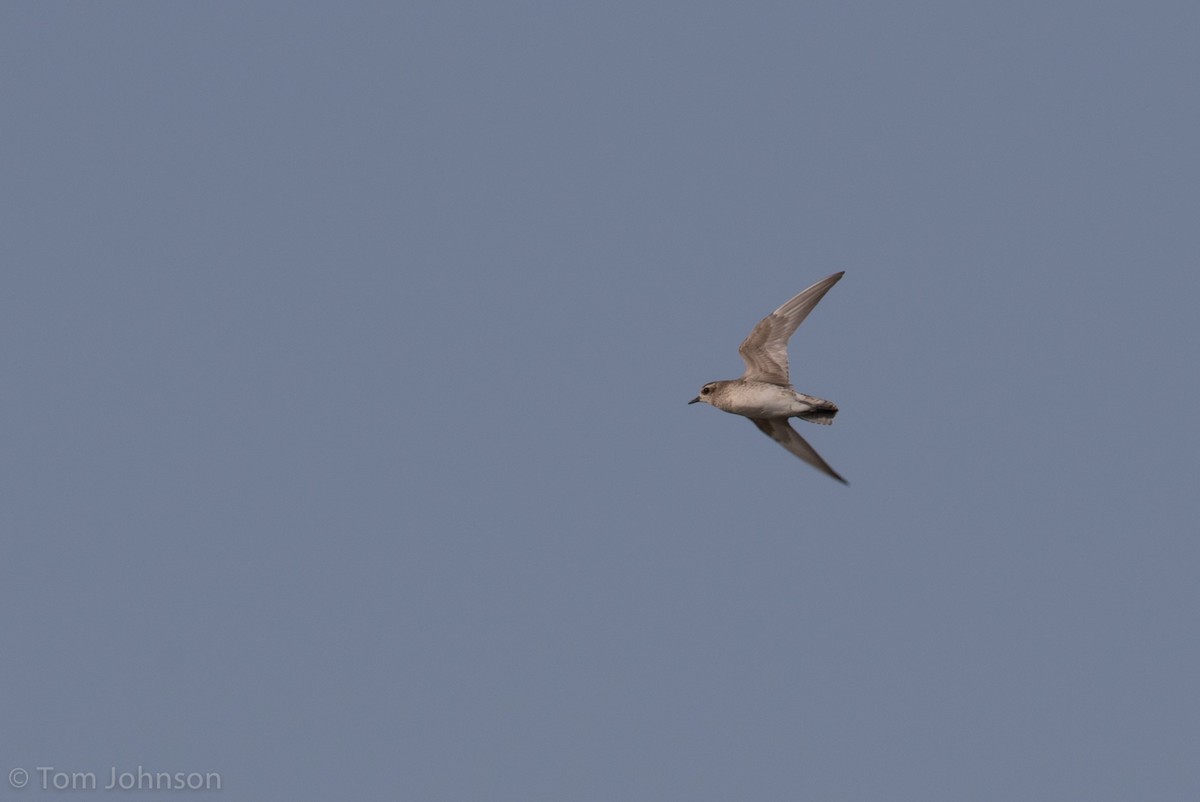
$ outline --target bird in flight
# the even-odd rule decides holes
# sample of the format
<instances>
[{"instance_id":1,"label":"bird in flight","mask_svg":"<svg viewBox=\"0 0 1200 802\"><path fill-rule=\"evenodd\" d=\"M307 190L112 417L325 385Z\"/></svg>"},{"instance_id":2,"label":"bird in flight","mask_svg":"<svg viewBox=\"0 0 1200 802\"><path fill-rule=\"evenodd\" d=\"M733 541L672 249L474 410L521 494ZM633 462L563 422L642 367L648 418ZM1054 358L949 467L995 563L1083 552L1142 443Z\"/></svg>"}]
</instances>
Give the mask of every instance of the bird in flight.
<instances>
[{"instance_id":1,"label":"bird in flight","mask_svg":"<svg viewBox=\"0 0 1200 802\"><path fill-rule=\"evenodd\" d=\"M787 421L793 417L824 425L830 425L839 409L834 403L795 391L790 382L787 349L787 341L829 289L842 278L845 272L839 272L817 282L788 301L758 323L739 347L739 353L746 365L746 370L740 379L709 382L702 387L699 395L687 403L707 403L723 411L749 418L761 431L800 459L844 484L848 484Z\"/></svg>"}]
</instances>

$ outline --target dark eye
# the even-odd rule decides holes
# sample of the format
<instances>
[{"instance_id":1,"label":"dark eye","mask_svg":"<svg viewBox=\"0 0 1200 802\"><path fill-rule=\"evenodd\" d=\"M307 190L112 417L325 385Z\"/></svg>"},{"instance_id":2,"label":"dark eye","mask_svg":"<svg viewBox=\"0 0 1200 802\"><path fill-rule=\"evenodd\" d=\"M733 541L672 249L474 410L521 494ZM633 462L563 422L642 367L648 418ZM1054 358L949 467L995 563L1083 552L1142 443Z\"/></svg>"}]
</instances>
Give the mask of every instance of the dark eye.
<instances>
[{"instance_id":1,"label":"dark eye","mask_svg":"<svg viewBox=\"0 0 1200 802\"><path fill-rule=\"evenodd\" d=\"M701 391L701 395L706 395L710 393L710 388L708 387L704 387Z\"/></svg>"}]
</instances>

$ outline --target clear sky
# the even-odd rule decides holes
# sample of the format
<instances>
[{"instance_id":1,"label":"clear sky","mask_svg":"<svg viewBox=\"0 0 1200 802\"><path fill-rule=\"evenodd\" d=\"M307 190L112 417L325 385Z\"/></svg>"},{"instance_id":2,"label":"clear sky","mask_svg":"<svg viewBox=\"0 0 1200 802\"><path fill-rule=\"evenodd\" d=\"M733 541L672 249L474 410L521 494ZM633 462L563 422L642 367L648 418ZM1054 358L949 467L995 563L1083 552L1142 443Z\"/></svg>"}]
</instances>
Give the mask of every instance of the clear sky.
<instances>
[{"instance_id":1,"label":"clear sky","mask_svg":"<svg viewBox=\"0 0 1200 802\"><path fill-rule=\"evenodd\" d=\"M1194 2L649 2L207 3L5 3L0 6L0 266L0 622L0 769L30 774L20 793L0 777L0 798L55 799L36 769L94 774L102 787L116 771L219 772L224 800L385 799L421 801L1194 800L1200 795L1200 423L1200 94L1200 5ZM806 467L742 420L688 402L705 382L741 374L736 347L756 321L811 282L847 271L792 339L794 384L842 407L832 428L795 423L850 486Z\"/></svg>"}]
</instances>

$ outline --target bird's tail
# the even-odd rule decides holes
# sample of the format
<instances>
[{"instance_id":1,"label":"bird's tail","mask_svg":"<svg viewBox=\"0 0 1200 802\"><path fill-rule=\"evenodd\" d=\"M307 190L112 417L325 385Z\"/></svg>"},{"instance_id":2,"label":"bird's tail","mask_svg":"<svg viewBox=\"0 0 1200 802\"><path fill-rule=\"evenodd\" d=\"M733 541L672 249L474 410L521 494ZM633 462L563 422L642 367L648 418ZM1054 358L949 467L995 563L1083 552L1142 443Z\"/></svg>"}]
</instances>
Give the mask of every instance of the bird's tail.
<instances>
[{"instance_id":1,"label":"bird's tail","mask_svg":"<svg viewBox=\"0 0 1200 802\"><path fill-rule=\"evenodd\" d=\"M829 425L833 423L835 417L839 410L834 403L811 396L804 396L804 400L812 405L812 409L795 416L803 420L823 425Z\"/></svg>"}]
</instances>

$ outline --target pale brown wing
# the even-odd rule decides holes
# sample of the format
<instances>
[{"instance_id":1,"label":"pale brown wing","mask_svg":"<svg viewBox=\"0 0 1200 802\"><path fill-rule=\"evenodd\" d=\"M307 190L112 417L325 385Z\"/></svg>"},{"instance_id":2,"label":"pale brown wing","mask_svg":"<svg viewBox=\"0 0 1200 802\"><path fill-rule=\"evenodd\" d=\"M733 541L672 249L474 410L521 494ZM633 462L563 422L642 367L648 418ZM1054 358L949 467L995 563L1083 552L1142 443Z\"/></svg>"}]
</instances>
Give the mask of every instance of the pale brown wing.
<instances>
[{"instance_id":1,"label":"pale brown wing","mask_svg":"<svg viewBox=\"0 0 1200 802\"><path fill-rule=\"evenodd\" d=\"M742 379L750 381L758 381L786 386L790 384L787 348L788 341L797 328L832 286L843 276L845 272L838 272L814 284L791 299L758 323L739 347L739 352L747 367Z\"/></svg>"},{"instance_id":2,"label":"pale brown wing","mask_svg":"<svg viewBox=\"0 0 1200 802\"><path fill-rule=\"evenodd\" d=\"M786 418L751 418L752 422L764 433L800 459L845 484L849 484L844 478L831 468L808 442L791 427Z\"/></svg>"}]
</instances>

